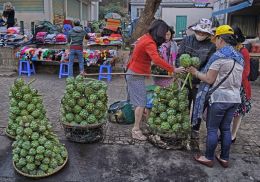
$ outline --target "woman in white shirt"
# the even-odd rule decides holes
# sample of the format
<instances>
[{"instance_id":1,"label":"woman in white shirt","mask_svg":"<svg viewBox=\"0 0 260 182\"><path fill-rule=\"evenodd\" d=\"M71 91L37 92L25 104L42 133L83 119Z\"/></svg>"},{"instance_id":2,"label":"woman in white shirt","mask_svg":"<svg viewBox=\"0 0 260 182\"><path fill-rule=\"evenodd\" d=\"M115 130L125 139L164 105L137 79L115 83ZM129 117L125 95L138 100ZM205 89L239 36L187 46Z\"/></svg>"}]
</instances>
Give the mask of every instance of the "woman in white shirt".
<instances>
[{"instance_id":1,"label":"woman in white shirt","mask_svg":"<svg viewBox=\"0 0 260 182\"><path fill-rule=\"evenodd\" d=\"M201 118L207 93L222 81L227 76L224 82L211 94L208 108L207 119L207 136L205 156L195 156L196 161L209 167L212 167L216 148L218 141L218 129L221 133L221 154L215 156L223 167L228 167L229 156L229 152L231 144L231 135L230 126L232 121L233 115L241 101L240 96L240 89L242 78L243 67L244 61L242 55L232 47L237 44L234 35L233 29L227 25L222 25L216 29L216 33L214 38L217 49L217 52L213 54L202 72L197 71L194 67L188 68L188 71L202 81L199 88L195 103L195 108L193 112L194 117L192 123L196 125L197 118Z\"/></svg>"}]
</instances>

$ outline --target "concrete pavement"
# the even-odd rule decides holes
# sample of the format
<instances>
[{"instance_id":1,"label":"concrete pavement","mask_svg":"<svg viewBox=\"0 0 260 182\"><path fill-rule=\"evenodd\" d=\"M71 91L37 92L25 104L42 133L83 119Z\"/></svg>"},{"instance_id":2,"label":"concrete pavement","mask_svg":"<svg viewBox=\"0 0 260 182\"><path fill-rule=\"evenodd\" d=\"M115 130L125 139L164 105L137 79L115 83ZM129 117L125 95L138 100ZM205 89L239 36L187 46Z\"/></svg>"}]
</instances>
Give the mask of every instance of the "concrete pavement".
<instances>
[{"instance_id":1,"label":"concrete pavement","mask_svg":"<svg viewBox=\"0 0 260 182\"><path fill-rule=\"evenodd\" d=\"M36 78L36 81L31 85L35 88L43 95L44 104L49 118L53 125L53 129L58 135L62 143L65 143L69 153L69 161L65 168L57 174L37 181L161 181L254 181L260 181L260 139L259 141L260 131L259 117L260 109L260 90L258 85L253 85L253 107L251 113L244 118L240 129L238 135L236 143L232 146L231 151L230 168L224 170L215 160L215 165L212 169L200 165L193 161L193 151L185 151L167 150L159 149L153 146L148 142L136 142L132 140L130 135L131 125L121 125L113 124L108 122L104 128L105 134L104 140L96 144L80 144L67 141L64 135L63 129L59 122L59 110L60 100L63 94L65 85L65 79L58 79L58 75L50 74L38 74L30 78ZM4 129L7 124L9 103L8 95L9 89L15 77L0 77L0 139L1 143L0 148L0 182L5 181L34 181L17 174L12 167L11 154L11 140L4 135ZM117 76L112 78L108 88L109 104L126 98L125 84L124 77ZM200 149L203 151L205 147L205 122L203 124L200 141ZM29 78L24 77L27 81Z\"/></svg>"}]
</instances>

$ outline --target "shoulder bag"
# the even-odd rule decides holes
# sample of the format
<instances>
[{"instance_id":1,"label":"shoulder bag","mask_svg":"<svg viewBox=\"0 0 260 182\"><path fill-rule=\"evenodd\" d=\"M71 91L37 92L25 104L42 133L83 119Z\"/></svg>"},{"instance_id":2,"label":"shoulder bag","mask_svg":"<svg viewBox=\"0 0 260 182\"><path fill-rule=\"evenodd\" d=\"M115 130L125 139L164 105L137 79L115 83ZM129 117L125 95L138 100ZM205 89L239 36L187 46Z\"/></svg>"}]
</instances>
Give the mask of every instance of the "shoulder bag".
<instances>
[{"instance_id":1,"label":"shoulder bag","mask_svg":"<svg viewBox=\"0 0 260 182\"><path fill-rule=\"evenodd\" d=\"M214 87L209 89L208 93L206 94L205 101L206 102L205 106L207 107L209 103L210 98L213 92L227 79L232 72L235 66L235 60L232 68L226 76Z\"/></svg>"}]
</instances>

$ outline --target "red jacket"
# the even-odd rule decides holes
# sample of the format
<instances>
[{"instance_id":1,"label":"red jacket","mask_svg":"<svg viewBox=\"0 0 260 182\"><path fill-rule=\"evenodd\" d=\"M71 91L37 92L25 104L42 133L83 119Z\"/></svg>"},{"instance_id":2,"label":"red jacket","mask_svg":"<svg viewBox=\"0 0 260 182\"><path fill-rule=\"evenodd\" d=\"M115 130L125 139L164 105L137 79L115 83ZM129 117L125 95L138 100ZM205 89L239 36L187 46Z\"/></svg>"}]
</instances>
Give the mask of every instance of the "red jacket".
<instances>
[{"instance_id":1,"label":"red jacket","mask_svg":"<svg viewBox=\"0 0 260 182\"><path fill-rule=\"evenodd\" d=\"M133 51L132 56L127 66L127 68L133 71L134 72L141 74L150 74L151 70L151 61L155 62L153 63L155 64L169 72L173 72L174 68L160 57L157 47L156 43L155 42L150 35L151 34L145 34L138 40Z\"/></svg>"},{"instance_id":2,"label":"red jacket","mask_svg":"<svg viewBox=\"0 0 260 182\"><path fill-rule=\"evenodd\" d=\"M243 56L244 60L244 68L242 76L242 85L245 91L246 97L247 99L251 99L251 85L248 79L248 78L250 71L250 58L248 50L246 48L242 48L240 51L240 52Z\"/></svg>"}]
</instances>

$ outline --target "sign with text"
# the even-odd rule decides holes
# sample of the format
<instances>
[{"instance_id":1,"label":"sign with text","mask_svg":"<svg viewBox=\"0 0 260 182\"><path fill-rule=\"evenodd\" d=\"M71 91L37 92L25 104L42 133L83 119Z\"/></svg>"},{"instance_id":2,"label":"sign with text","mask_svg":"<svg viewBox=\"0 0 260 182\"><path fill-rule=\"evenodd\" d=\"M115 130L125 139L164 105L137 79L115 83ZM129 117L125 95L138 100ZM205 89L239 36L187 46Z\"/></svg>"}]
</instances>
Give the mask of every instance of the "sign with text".
<instances>
[{"instance_id":1,"label":"sign with text","mask_svg":"<svg viewBox=\"0 0 260 182\"><path fill-rule=\"evenodd\" d=\"M207 7L208 3L209 5L210 0L193 0L195 8L196 7Z\"/></svg>"}]
</instances>

